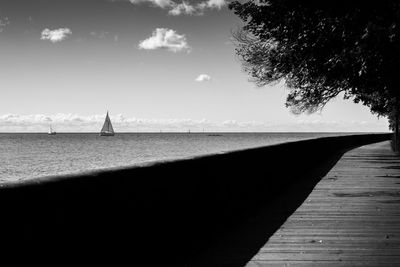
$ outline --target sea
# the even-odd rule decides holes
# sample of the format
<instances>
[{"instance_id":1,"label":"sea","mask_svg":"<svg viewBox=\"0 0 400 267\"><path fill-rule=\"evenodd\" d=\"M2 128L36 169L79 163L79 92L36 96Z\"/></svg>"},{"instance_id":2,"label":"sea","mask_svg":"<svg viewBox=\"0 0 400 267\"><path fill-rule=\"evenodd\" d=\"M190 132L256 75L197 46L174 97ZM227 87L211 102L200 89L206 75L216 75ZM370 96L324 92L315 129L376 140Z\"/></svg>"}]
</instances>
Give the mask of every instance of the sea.
<instances>
[{"instance_id":1,"label":"sea","mask_svg":"<svg viewBox=\"0 0 400 267\"><path fill-rule=\"evenodd\" d=\"M54 135L49 135L45 133L0 133L0 183L4 183L37 178L39 177L72 174L87 171L119 167L144 165L154 162L190 158L203 155L214 154L282 143L329 136L347 135L355 133L118 133L112 137L102 137L97 133L58 133Z\"/></svg>"}]
</instances>

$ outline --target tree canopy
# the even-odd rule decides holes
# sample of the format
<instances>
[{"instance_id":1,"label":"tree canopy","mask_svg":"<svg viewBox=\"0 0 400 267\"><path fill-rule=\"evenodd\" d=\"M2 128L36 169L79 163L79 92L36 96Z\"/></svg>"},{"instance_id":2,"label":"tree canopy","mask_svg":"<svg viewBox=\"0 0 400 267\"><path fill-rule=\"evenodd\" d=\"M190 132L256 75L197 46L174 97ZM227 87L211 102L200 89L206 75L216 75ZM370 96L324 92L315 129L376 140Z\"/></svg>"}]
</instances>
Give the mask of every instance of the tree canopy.
<instances>
[{"instance_id":1,"label":"tree canopy","mask_svg":"<svg viewBox=\"0 0 400 267\"><path fill-rule=\"evenodd\" d=\"M360 102L369 107L373 113L391 118L399 112L400 60L400 2L395 0L368 1L330 0L325 1L317 0L251 0L247 2L234 1L229 6L244 22L244 27L235 33L237 47L236 51L242 61L244 68L250 75L252 80L259 86L283 80L291 90L286 103L295 113L312 112L320 109L331 99L343 93L345 98L352 98L355 103Z\"/></svg>"}]
</instances>

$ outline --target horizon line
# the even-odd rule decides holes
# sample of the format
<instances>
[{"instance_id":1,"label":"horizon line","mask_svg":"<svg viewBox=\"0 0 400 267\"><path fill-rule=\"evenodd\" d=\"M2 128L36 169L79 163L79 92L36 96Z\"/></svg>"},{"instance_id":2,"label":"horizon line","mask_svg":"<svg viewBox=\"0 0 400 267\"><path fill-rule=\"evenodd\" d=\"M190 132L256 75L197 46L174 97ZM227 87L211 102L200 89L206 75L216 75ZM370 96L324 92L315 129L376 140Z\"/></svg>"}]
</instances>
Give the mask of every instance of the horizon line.
<instances>
[{"instance_id":1,"label":"horizon line","mask_svg":"<svg viewBox=\"0 0 400 267\"><path fill-rule=\"evenodd\" d=\"M129 131L115 132L115 134L122 134L143 133L183 133L187 134L202 133L393 133L389 130L384 132L385 131L194 131L190 130L190 132L186 131L145 131L131 132ZM41 132L0 132L0 134L49 134L42 130ZM98 134L101 132L57 132L57 134Z\"/></svg>"}]
</instances>

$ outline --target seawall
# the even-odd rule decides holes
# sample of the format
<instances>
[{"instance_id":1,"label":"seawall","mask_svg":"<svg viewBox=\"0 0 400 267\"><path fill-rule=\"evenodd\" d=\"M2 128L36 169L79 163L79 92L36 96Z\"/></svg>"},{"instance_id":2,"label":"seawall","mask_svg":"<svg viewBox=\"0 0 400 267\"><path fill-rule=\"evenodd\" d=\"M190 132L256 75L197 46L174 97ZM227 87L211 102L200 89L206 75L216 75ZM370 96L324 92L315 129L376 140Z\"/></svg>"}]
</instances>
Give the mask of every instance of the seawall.
<instances>
[{"instance_id":1,"label":"seawall","mask_svg":"<svg viewBox=\"0 0 400 267\"><path fill-rule=\"evenodd\" d=\"M334 162L345 152L354 147L390 139L392 134L368 134L360 135L322 138L282 144L190 159L156 164L144 167L125 168L40 179L28 182L5 185L0 190L2 242L7 247L3 248L3 259L16 265L37 262L42 264L69 265L77 263L91 265L102 263L116 264L129 261L131 266L188 266L187 262L199 252L217 239L231 228L255 214L259 207L279 196L287 186L300 180L320 178L321 174L311 177L312 170L329 161ZM26 256L16 258L11 256L15 251Z\"/></svg>"}]
</instances>

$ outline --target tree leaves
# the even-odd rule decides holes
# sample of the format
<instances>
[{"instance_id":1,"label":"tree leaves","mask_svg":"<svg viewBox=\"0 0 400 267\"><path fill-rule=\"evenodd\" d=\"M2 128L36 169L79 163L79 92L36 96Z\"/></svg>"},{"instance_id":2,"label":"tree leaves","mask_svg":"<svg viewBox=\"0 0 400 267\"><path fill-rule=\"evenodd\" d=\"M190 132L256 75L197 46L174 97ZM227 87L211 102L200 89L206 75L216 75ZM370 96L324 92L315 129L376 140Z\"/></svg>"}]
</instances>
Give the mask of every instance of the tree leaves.
<instances>
[{"instance_id":1,"label":"tree leaves","mask_svg":"<svg viewBox=\"0 0 400 267\"><path fill-rule=\"evenodd\" d=\"M324 107L326 103L340 93L345 91L345 98L353 98L355 102L360 102L370 107L371 111L380 115L389 115L394 109L398 110L399 88L398 72L400 68L400 34L398 25L400 21L400 3L394 0L381 0L379 4L360 1L310 1L280 0L258 1L253 0L243 3L234 0L229 6L246 24L234 35L237 47L236 51L243 64L244 70L250 74L252 80L260 87L283 79L291 90L286 104L294 112L314 112Z\"/></svg>"}]
</instances>

